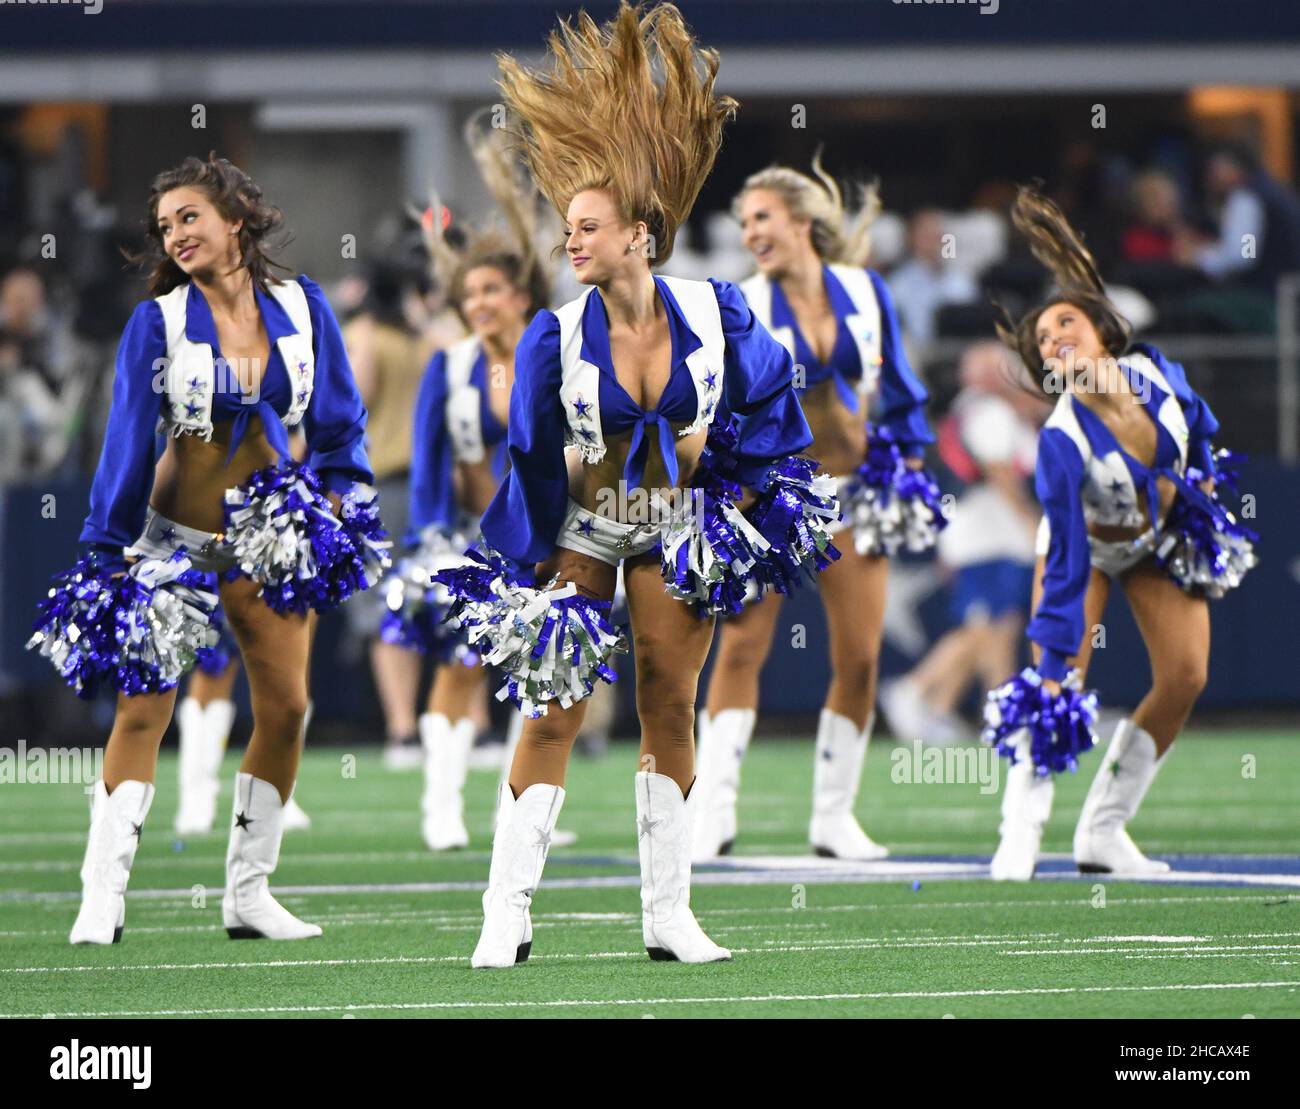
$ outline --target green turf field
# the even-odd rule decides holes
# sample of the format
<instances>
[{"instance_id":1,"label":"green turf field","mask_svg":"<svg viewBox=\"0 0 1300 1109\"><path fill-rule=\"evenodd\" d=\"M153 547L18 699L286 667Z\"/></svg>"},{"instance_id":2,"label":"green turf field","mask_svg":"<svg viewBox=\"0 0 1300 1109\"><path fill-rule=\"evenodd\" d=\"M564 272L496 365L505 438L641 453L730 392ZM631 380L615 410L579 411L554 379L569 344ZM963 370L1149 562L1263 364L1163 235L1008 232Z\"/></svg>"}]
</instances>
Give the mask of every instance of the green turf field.
<instances>
[{"instance_id":1,"label":"green turf field","mask_svg":"<svg viewBox=\"0 0 1300 1109\"><path fill-rule=\"evenodd\" d=\"M1278 732L1190 733L1181 740L1131 831L1153 855L1277 855L1278 883L1234 886L1045 879L1022 885L992 884L971 863L966 876L944 878L905 861L859 867L872 881L838 879L834 866L767 857L803 855L812 766L810 742L757 741L745 765L737 862L699 877L692 900L706 931L735 952L734 962L702 967L650 962L641 946L631 777L636 752L624 743L602 762L573 761L561 827L580 834L576 846L553 850L534 908L535 939L531 961L509 971L471 971L467 960L477 938L495 772L470 772L467 819L476 842L468 851L433 857L418 837L419 773L386 773L370 748L356 756L354 777L342 749L309 752L297 794L315 822L311 830L287 834L274 886L294 912L325 927L323 938L299 943L230 942L219 924L230 785L223 787L220 833L179 844L169 830L176 800L174 757L162 760L157 796L133 872L124 941L107 948L70 947L65 940L75 912L86 812L81 786L0 785L0 1014L415 1016L1073 1016L1300 1016L1300 767L1295 736ZM998 798L971 784L908 784L891 780L893 747L874 743L858 810L869 832L903 858L988 856L995 846ZM1061 780L1045 851L1065 853L1096 754L1079 775Z\"/></svg>"}]
</instances>

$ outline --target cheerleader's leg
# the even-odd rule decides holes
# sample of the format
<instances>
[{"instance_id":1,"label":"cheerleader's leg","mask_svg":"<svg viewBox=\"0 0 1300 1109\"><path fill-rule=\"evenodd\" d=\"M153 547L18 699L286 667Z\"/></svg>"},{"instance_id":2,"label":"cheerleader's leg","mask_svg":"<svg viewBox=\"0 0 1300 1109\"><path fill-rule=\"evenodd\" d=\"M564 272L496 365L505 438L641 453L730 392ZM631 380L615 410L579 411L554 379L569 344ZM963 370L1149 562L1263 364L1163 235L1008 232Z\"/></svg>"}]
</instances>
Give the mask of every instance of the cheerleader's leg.
<instances>
[{"instance_id":1,"label":"cheerleader's leg","mask_svg":"<svg viewBox=\"0 0 1300 1109\"><path fill-rule=\"evenodd\" d=\"M725 620L718 636L719 646L710 679L707 711L699 714L696 780L691 794L695 815L691 861L700 862L730 853L737 833L737 806L742 766L756 722L759 677L770 650L783 601L781 595L769 595L746 605L742 612Z\"/></svg>"},{"instance_id":2,"label":"cheerleader's leg","mask_svg":"<svg viewBox=\"0 0 1300 1109\"><path fill-rule=\"evenodd\" d=\"M296 780L308 702L307 675L310 635L305 616L275 614L257 597L258 585L244 578L221 584L221 599L247 669L254 717L253 733L235 781L234 807L226 865L226 883L222 905L223 923L232 938L304 939L320 935L320 927L299 920L272 897L268 879L277 866L284 827L285 808Z\"/></svg>"},{"instance_id":3,"label":"cheerleader's leg","mask_svg":"<svg viewBox=\"0 0 1300 1109\"><path fill-rule=\"evenodd\" d=\"M854 810L875 717L874 707L889 560L881 556L863 556L849 545L840 558L817 577L829 627L832 678L824 707L820 713L815 749L813 801L809 835L814 850L819 856L868 861L887 857L888 849L874 842L859 825Z\"/></svg>"},{"instance_id":4,"label":"cheerleader's leg","mask_svg":"<svg viewBox=\"0 0 1300 1109\"><path fill-rule=\"evenodd\" d=\"M507 733L500 774L500 783L508 784L515 755L521 740L526 719L521 712L515 711L511 715ZM551 845L557 847L567 847L577 842L578 836L574 831L556 828L552 834ZM597 706L596 699L603 691L599 686L587 706L588 715Z\"/></svg>"},{"instance_id":5,"label":"cheerleader's leg","mask_svg":"<svg viewBox=\"0 0 1300 1109\"><path fill-rule=\"evenodd\" d=\"M1075 861L1082 872L1140 876L1168 872L1170 864L1147 858L1131 840L1125 826L1134 816L1206 682L1210 637L1208 602L1185 593L1149 560L1129 571L1121 581L1149 654L1154 684L1130 718L1120 721L1087 796L1074 836Z\"/></svg>"},{"instance_id":6,"label":"cheerleader's leg","mask_svg":"<svg viewBox=\"0 0 1300 1109\"><path fill-rule=\"evenodd\" d=\"M68 940L73 944L108 944L120 940L125 921L125 894L131 869L153 798L158 747L176 703L175 689L156 694L119 695L114 725L105 750L104 777L94 785L87 845L81 869L82 901Z\"/></svg>"},{"instance_id":7,"label":"cheerleader's leg","mask_svg":"<svg viewBox=\"0 0 1300 1109\"><path fill-rule=\"evenodd\" d=\"M687 606L664 592L657 554L627 561L624 568L637 672L637 705L642 731L640 770L635 777L638 846L641 868L643 939L651 959L701 963L731 959L731 953L713 942L702 929L690 908L691 847L694 806L690 801L694 779L694 716L698 679L712 641L714 620L698 618Z\"/></svg>"}]
</instances>

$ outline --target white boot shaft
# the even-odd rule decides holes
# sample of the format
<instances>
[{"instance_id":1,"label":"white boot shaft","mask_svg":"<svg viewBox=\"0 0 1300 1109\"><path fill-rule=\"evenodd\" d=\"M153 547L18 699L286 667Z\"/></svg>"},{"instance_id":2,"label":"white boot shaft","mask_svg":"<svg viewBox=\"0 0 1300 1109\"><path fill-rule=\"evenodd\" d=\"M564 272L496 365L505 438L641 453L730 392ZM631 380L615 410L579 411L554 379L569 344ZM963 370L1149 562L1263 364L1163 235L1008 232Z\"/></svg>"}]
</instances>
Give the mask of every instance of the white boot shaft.
<instances>
[{"instance_id":1,"label":"white boot shaft","mask_svg":"<svg viewBox=\"0 0 1300 1109\"><path fill-rule=\"evenodd\" d=\"M207 731L208 772L219 780L220 770L235 718L236 710L234 702L229 700L214 700L207 705L205 712Z\"/></svg>"},{"instance_id":2,"label":"white boot shaft","mask_svg":"<svg viewBox=\"0 0 1300 1109\"><path fill-rule=\"evenodd\" d=\"M214 706L202 707L195 698L185 697L178 706L176 715L179 737L179 800L174 822L174 833L183 836L210 834L215 824L219 791L218 771L224 748L224 736L214 733L214 719L209 710Z\"/></svg>"},{"instance_id":3,"label":"white boot shaft","mask_svg":"<svg viewBox=\"0 0 1300 1109\"><path fill-rule=\"evenodd\" d=\"M725 709L712 716L702 712L698 718L697 777L691 792L691 802L695 816L691 856L693 862L700 862L730 853L737 833L737 808L742 764L752 737L757 713L751 709Z\"/></svg>"},{"instance_id":4,"label":"white boot shaft","mask_svg":"<svg viewBox=\"0 0 1300 1109\"><path fill-rule=\"evenodd\" d=\"M1054 797L1054 778L1050 775L1038 775L1030 757L1028 732L1023 732L1014 742L1017 753L1017 763L1008 766L1001 808L1002 818L999 830L999 846L991 862L991 877L997 881L1028 881L1034 876L1042 839L1049 818Z\"/></svg>"},{"instance_id":5,"label":"white boot shaft","mask_svg":"<svg viewBox=\"0 0 1300 1109\"><path fill-rule=\"evenodd\" d=\"M1157 754L1154 738L1128 718L1119 722L1087 795L1074 835L1074 858L1083 873L1110 873L1140 876L1166 873L1170 870L1169 863L1147 858L1130 838L1125 825L1135 816L1163 761Z\"/></svg>"},{"instance_id":6,"label":"white boot shaft","mask_svg":"<svg viewBox=\"0 0 1300 1109\"><path fill-rule=\"evenodd\" d=\"M474 723L468 718L463 718L453 725L442 713L425 713L419 719L418 724L422 745L425 751L425 785L422 800L422 835L430 850L438 851L466 847L470 841L464 821L463 788L466 780L469 754L474 738Z\"/></svg>"},{"instance_id":7,"label":"white boot shaft","mask_svg":"<svg viewBox=\"0 0 1300 1109\"><path fill-rule=\"evenodd\" d=\"M863 729L859 730L853 721L830 710L824 708L820 714L815 750L813 809L810 825L810 841L816 854L820 856L862 861L876 861L888 856L888 849L872 840L861 827L853 813L874 721L874 714L869 716Z\"/></svg>"},{"instance_id":8,"label":"white boot shaft","mask_svg":"<svg viewBox=\"0 0 1300 1109\"><path fill-rule=\"evenodd\" d=\"M483 896L484 924L471 961L473 968L504 968L526 961L531 951L532 929L529 910L532 897L540 881L554 831L565 797L563 787L539 783L529 787L516 799L507 783L498 785L498 809L488 887Z\"/></svg>"},{"instance_id":9,"label":"white boot shaft","mask_svg":"<svg viewBox=\"0 0 1300 1109\"><path fill-rule=\"evenodd\" d=\"M283 831L283 806L278 789L270 783L243 772L237 772L235 782L234 810L226 863L226 885L222 901L223 923L232 939L262 938L288 940L312 938L322 933L318 926L300 920L277 902L270 892L268 880L277 865Z\"/></svg>"},{"instance_id":10,"label":"white boot shaft","mask_svg":"<svg viewBox=\"0 0 1300 1109\"><path fill-rule=\"evenodd\" d=\"M712 941L704 932L690 908L692 812L674 779L651 772L638 772L635 779L638 845L641 869L641 893L644 942L651 959L701 963L728 960L732 954Z\"/></svg>"},{"instance_id":11,"label":"white boot shaft","mask_svg":"<svg viewBox=\"0 0 1300 1109\"><path fill-rule=\"evenodd\" d=\"M120 782L110 796L101 780L95 783L92 799L89 834L80 874L83 887L81 905L69 937L71 943L109 944L120 940L125 917L125 894L131 869L155 790L153 784L130 780Z\"/></svg>"}]
</instances>

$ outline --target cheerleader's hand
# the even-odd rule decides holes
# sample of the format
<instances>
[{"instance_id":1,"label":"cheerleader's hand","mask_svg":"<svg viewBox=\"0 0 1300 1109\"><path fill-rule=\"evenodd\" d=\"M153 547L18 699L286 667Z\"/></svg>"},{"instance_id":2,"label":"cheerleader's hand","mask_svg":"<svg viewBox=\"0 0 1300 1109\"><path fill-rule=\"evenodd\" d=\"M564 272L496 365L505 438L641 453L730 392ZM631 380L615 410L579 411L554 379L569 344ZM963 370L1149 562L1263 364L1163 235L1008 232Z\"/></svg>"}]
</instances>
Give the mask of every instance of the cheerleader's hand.
<instances>
[{"instance_id":1,"label":"cheerleader's hand","mask_svg":"<svg viewBox=\"0 0 1300 1109\"><path fill-rule=\"evenodd\" d=\"M1052 697L1060 696L1062 689L1061 683L1057 681L1043 678L1041 688Z\"/></svg>"},{"instance_id":2,"label":"cheerleader's hand","mask_svg":"<svg viewBox=\"0 0 1300 1109\"><path fill-rule=\"evenodd\" d=\"M1215 479L1212 477L1208 477L1199 483L1198 486L1207 496L1213 496L1215 488Z\"/></svg>"}]
</instances>

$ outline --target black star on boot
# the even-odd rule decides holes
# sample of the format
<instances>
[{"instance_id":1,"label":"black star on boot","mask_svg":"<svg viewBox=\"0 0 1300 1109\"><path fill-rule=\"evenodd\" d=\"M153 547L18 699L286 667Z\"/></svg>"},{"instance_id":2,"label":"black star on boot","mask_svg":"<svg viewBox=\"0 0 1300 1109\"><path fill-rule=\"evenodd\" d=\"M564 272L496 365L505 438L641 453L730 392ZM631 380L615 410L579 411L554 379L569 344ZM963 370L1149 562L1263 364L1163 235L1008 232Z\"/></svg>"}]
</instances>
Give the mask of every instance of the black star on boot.
<instances>
[{"instance_id":1,"label":"black star on boot","mask_svg":"<svg viewBox=\"0 0 1300 1109\"><path fill-rule=\"evenodd\" d=\"M237 813L235 818L236 826L241 829L248 830L249 827L254 821L247 817L246 813Z\"/></svg>"}]
</instances>

